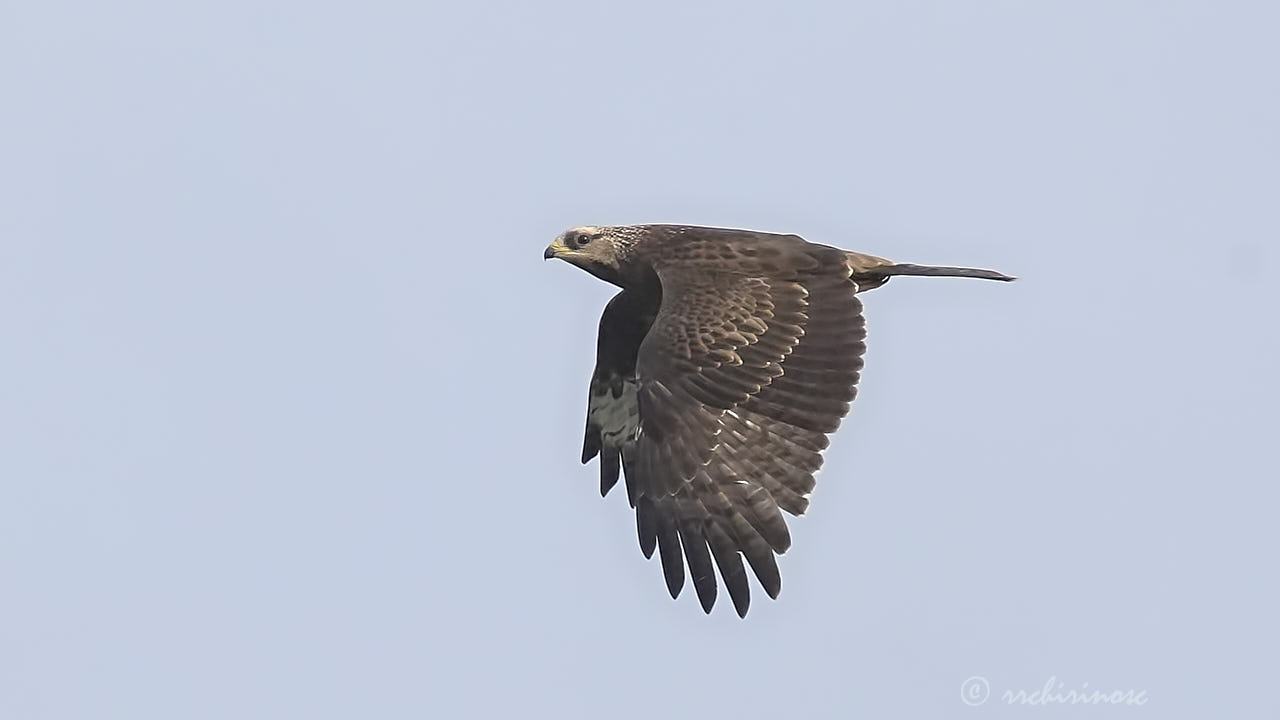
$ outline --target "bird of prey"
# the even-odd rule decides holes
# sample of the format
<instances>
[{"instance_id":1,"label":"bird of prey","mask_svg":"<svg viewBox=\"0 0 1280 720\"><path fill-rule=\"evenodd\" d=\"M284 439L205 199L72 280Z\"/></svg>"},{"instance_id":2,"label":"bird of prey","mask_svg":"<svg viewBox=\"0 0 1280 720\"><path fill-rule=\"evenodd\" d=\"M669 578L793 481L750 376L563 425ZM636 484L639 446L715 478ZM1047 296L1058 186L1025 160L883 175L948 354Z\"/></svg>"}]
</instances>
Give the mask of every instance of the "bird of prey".
<instances>
[{"instance_id":1,"label":"bird of prey","mask_svg":"<svg viewBox=\"0 0 1280 720\"><path fill-rule=\"evenodd\" d=\"M684 584L686 563L703 610L709 614L718 595L713 560L739 616L746 616L750 599L744 557L768 596L776 598L782 586L775 556L788 550L791 539L782 511L798 516L806 511L828 440L850 408L863 363L865 325L858 293L884 285L892 276L953 276L1008 281L1014 278L990 270L905 264L809 242L796 235L710 227L653 224L579 227L563 232L545 250L544 259L559 258L623 289L606 306L599 325L596 365L590 383L582 463L599 456L601 495L607 494L623 474L628 500L636 514L639 543L647 559L658 549L669 594L676 599Z\"/></svg>"}]
</instances>

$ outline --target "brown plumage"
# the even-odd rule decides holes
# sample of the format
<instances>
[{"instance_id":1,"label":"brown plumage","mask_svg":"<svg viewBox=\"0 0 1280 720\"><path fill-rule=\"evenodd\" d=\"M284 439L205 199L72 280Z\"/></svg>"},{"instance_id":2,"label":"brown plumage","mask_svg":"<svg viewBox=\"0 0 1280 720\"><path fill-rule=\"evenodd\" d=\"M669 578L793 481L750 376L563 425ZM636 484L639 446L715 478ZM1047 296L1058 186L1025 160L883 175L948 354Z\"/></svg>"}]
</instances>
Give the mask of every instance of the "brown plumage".
<instances>
[{"instance_id":1,"label":"brown plumage","mask_svg":"<svg viewBox=\"0 0 1280 720\"><path fill-rule=\"evenodd\" d=\"M563 233L545 251L544 258L560 258L624 289L609 302L600 321L596 367L591 381L582 462L600 456L600 492L605 495L622 475L636 516L639 541L646 558L657 549L672 598L683 588L686 563L703 610L710 612L717 595L714 563L740 617L746 614L750 599L744 558L768 595L776 598L782 586L775 556L788 550L791 540L782 511L798 516L806 510L824 449L854 400L864 351L865 325L857 293L878 287L896 275L955 276L1008 281L1014 279L990 270L910 265L808 242L795 235L680 225L580 227Z\"/></svg>"}]
</instances>

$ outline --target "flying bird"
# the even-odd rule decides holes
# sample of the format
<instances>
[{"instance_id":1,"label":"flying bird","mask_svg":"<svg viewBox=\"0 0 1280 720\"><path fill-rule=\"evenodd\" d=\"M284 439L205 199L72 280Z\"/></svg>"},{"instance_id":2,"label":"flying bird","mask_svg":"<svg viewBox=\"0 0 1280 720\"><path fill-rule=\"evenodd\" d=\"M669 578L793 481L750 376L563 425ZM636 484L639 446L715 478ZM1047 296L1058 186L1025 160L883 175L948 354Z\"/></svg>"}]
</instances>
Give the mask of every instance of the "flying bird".
<instances>
[{"instance_id":1,"label":"flying bird","mask_svg":"<svg viewBox=\"0 0 1280 720\"><path fill-rule=\"evenodd\" d=\"M1009 281L1015 278L990 270L905 264L807 241L796 235L698 226L652 225L578 227L560 234L545 250L544 259L559 258L623 289L606 306L599 324L596 365L590 382L582 463L598 456L602 497L624 476L628 501L635 511L640 548L647 559L658 551L668 591L676 599L685 583L685 562L703 610L710 614L718 593L713 560L739 616L745 616L751 601L744 558L768 596L776 599L782 584L776 560L792 543L782 511L798 516L806 511L828 440L850 408L862 367L866 329L858 293L884 285L893 276L954 276Z\"/></svg>"}]
</instances>

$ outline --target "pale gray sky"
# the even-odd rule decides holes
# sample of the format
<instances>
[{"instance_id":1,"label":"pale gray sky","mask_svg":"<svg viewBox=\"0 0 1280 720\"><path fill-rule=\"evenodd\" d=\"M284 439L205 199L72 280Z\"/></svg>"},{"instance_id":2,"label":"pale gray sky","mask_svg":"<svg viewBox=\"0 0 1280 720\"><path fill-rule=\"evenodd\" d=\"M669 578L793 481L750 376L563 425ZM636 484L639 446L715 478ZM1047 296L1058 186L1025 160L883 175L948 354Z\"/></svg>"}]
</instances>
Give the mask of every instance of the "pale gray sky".
<instances>
[{"instance_id":1,"label":"pale gray sky","mask_svg":"<svg viewBox=\"0 0 1280 720\"><path fill-rule=\"evenodd\" d=\"M1276 472L1280 159L1280 10L1265 2L526 3L6 3L0 15L0 532L0 718L448 717L553 713L558 717L1275 717L1280 633ZM756 599L745 622L724 602L707 618L691 595L668 599L657 563L642 559L624 496L598 497L596 469L577 464L597 318L612 289L569 266L541 260L545 243L571 224L670 221L774 229L906 261L990 267L1021 276L1017 284L905 278L866 296L870 335L862 392L832 447L808 516L795 521L780 600ZM1145 691L1142 708L1010 707L1000 693L1041 688L1052 677L1068 688ZM986 677L993 695L975 710L959 694L968 677Z\"/></svg>"}]
</instances>

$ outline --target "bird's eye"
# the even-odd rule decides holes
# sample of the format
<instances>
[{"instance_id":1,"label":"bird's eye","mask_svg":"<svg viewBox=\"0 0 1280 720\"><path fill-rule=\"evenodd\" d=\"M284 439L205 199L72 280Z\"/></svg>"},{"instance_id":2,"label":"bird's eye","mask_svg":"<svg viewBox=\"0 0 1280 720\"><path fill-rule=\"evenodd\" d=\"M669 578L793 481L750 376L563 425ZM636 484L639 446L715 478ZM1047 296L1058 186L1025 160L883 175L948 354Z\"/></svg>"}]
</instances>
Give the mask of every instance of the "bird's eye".
<instances>
[{"instance_id":1,"label":"bird's eye","mask_svg":"<svg viewBox=\"0 0 1280 720\"><path fill-rule=\"evenodd\" d=\"M577 238L576 243L580 246L585 246L591 241L592 237L586 234L580 234Z\"/></svg>"}]
</instances>

